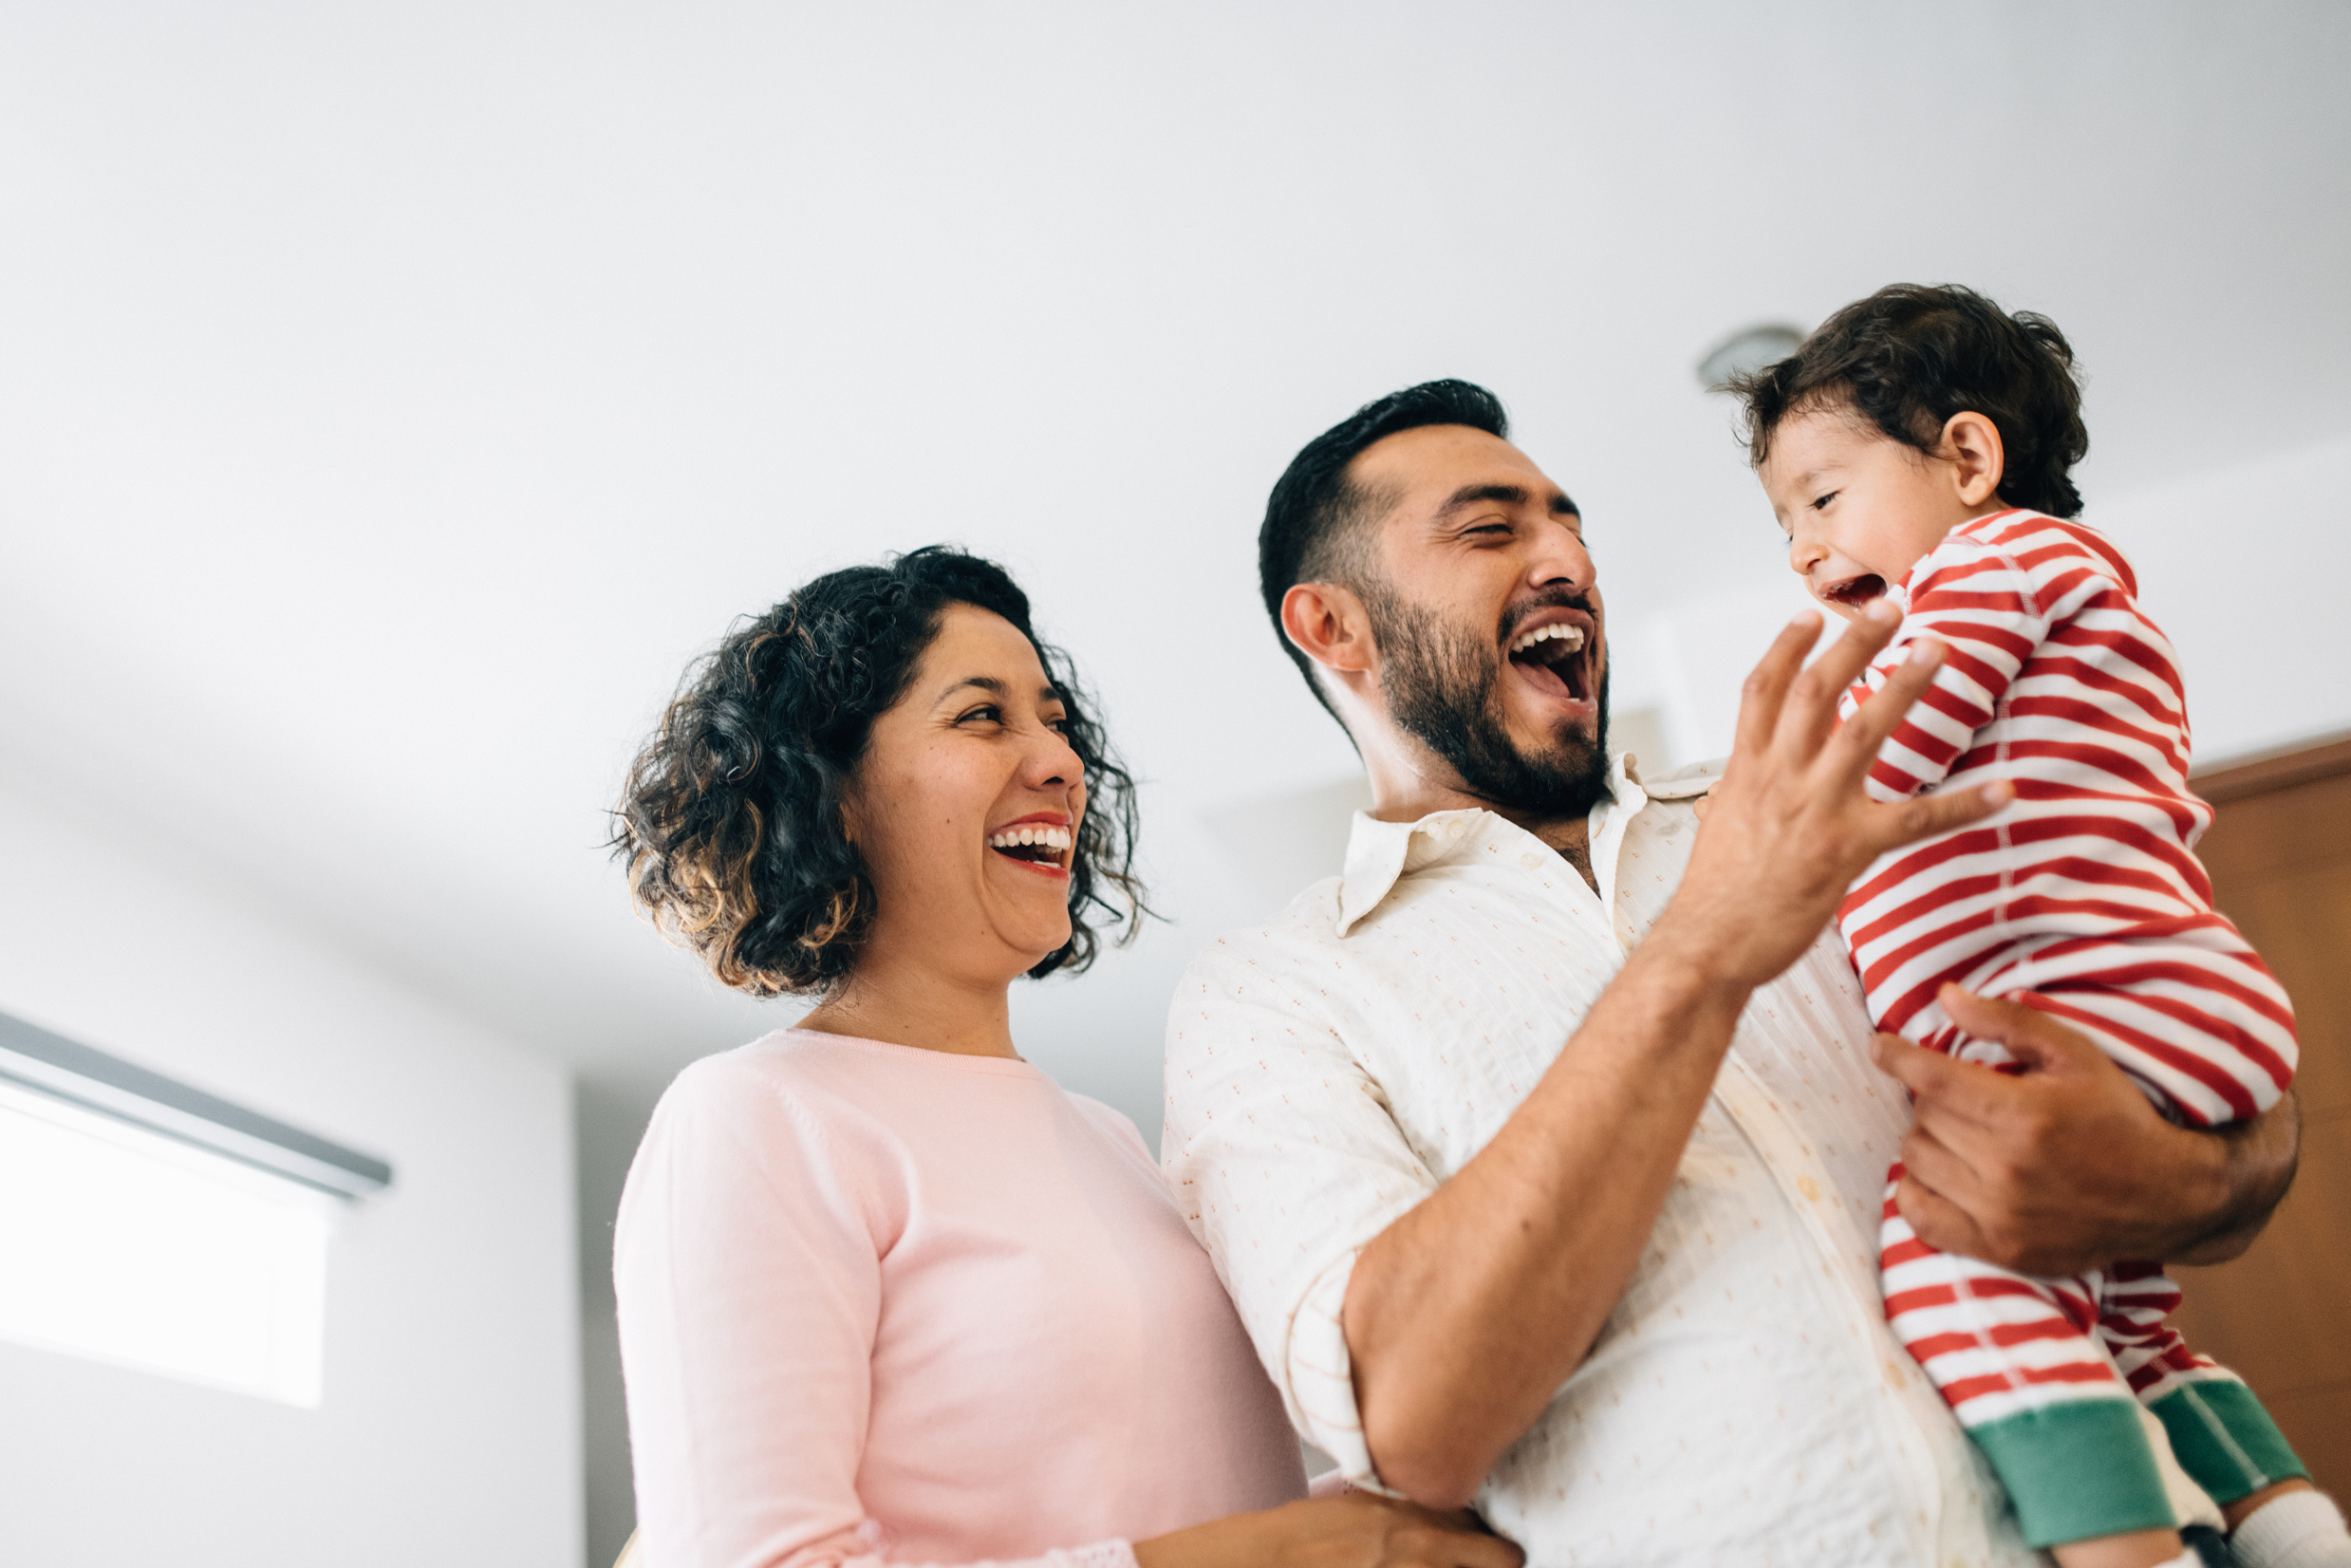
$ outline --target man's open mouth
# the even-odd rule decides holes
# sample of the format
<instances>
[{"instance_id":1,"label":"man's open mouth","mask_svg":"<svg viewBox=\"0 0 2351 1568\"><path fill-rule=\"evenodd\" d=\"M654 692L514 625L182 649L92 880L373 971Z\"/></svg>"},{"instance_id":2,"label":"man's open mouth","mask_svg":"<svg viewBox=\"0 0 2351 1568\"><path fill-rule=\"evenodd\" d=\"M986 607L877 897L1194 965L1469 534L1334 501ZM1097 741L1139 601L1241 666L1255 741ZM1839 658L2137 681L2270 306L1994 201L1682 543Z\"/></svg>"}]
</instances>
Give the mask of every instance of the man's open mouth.
<instances>
[{"instance_id":1,"label":"man's open mouth","mask_svg":"<svg viewBox=\"0 0 2351 1568\"><path fill-rule=\"evenodd\" d=\"M1831 584L1821 590L1820 597L1824 601L1856 608L1862 607L1885 594L1888 588L1883 577L1874 573L1866 573Z\"/></svg>"},{"instance_id":2,"label":"man's open mouth","mask_svg":"<svg viewBox=\"0 0 2351 1568\"><path fill-rule=\"evenodd\" d=\"M1590 628L1577 622L1554 622L1525 630L1513 638L1506 649L1507 658L1538 691L1571 702L1591 701L1595 687L1592 666L1596 650Z\"/></svg>"},{"instance_id":3,"label":"man's open mouth","mask_svg":"<svg viewBox=\"0 0 2351 1568\"><path fill-rule=\"evenodd\" d=\"M1047 823L1021 823L1013 825L991 835L988 841L991 849L1009 858L1036 866L1064 870L1073 840L1073 830L1069 827Z\"/></svg>"}]
</instances>

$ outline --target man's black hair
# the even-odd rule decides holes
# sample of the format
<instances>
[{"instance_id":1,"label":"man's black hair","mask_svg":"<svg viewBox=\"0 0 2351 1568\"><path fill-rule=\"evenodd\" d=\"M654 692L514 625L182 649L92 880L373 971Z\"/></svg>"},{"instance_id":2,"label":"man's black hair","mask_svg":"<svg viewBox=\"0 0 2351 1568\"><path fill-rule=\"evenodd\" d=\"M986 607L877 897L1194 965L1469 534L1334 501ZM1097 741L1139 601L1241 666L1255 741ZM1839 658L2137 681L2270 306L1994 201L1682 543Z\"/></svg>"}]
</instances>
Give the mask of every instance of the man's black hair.
<instances>
[{"instance_id":1,"label":"man's black hair","mask_svg":"<svg viewBox=\"0 0 2351 1568\"><path fill-rule=\"evenodd\" d=\"M1374 400L1301 448L1272 490L1259 541L1260 587L1266 609L1283 647L1326 710L1339 717L1314 673L1314 663L1281 630L1281 604L1289 588L1301 582L1334 582L1363 591L1374 568L1375 555L1365 534L1391 502L1350 480L1347 470L1355 457L1386 436L1426 426L1460 424L1507 439L1509 420L1500 400L1482 386L1450 379L1426 383Z\"/></svg>"},{"instance_id":2,"label":"man's black hair","mask_svg":"<svg viewBox=\"0 0 2351 1568\"><path fill-rule=\"evenodd\" d=\"M1965 287L1895 284L1838 310L1789 358L1732 380L1727 386L1744 403L1750 459L1759 469L1767 458L1775 431L1786 420L1816 410L1847 409L1887 438L1927 454L1937 450L1948 420L1968 410L1988 418L1999 432L2006 462L1997 494L2006 504L2071 519L2083 504L2069 472L2087 453L2089 439L2080 412L2080 391L2071 345L2050 319L2033 312L2007 313L1987 297Z\"/></svg>"}]
</instances>

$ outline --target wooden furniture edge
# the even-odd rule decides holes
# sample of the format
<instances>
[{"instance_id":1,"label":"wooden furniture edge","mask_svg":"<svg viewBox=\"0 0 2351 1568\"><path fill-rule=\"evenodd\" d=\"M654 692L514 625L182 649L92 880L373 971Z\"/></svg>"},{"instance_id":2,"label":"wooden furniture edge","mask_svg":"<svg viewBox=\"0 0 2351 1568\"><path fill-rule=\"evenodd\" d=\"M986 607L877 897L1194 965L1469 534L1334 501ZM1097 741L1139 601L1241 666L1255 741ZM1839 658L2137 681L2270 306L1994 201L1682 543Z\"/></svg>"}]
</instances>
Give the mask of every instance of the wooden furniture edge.
<instances>
[{"instance_id":1,"label":"wooden furniture edge","mask_svg":"<svg viewBox=\"0 0 2351 1568\"><path fill-rule=\"evenodd\" d=\"M2215 805L2257 795L2351 772L2351 734L2319 737L2285 750L2248 758L2232 759L2211 770L2191 772L2191 786L2199 796Z\"/></svg>"}]
</instances>

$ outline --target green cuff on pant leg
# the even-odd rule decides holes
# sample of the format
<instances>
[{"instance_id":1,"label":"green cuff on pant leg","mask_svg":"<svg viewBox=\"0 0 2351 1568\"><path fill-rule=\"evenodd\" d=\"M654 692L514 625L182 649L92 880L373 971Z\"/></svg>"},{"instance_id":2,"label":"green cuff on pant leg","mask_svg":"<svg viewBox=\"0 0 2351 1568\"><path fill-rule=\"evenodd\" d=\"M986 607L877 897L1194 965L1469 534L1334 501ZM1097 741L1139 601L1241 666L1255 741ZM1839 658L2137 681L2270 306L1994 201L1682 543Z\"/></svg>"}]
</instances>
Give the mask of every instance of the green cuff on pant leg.
<instances>
[{"instance_id":1,"label":"green cuff on pant leg","mask_svg":"<svg viewBox=\"0 0 2351 1568\"><path fill-rule=\"evenodd\" d=\"M2163 1425L2176 1458L2189 1476L2217 1503L2228 1503L2282 1480L2308 1478L2308 1472L2248 1387L2232 1377L2210 1377L2184 1382L2148 1407Z\"/></svg>"},{"instance_id":2,"label":"green cuff on pant leg","mask_svg":"<svg viewBox=\"0 0 2351 1568\"><path fill-rule=\"evenodd\" d=\"M2135 1403L2125 1398L2071 1399L1967 1428L2008 1489L2025 1540L2036 1548L2136 1530L2175 1528L2176 1521Z\"/></svg>"}]
</instances>

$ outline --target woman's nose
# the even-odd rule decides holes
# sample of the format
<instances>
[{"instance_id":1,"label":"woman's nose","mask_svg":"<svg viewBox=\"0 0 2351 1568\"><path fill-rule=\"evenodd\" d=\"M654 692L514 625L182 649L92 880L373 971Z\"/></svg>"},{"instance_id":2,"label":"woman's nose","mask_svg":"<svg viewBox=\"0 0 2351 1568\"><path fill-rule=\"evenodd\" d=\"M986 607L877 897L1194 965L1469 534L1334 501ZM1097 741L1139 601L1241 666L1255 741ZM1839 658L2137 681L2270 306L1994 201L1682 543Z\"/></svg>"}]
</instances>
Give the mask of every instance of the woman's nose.
<instances>
[{"instance_id":1,"label":"woman's nose","mask_svg":"<svg viewBox=\"0 0 2351 1568\"><path fill-rule=\"evenodd\" d=\"M1041 732L1041 742L1030 751L1028 783L1038 788L1081 786L1084 776L1084 764L1065 736L1058 729L1047 728Z\"/></svg>"}]
</instances>

